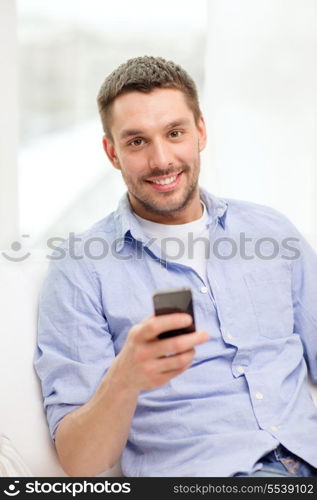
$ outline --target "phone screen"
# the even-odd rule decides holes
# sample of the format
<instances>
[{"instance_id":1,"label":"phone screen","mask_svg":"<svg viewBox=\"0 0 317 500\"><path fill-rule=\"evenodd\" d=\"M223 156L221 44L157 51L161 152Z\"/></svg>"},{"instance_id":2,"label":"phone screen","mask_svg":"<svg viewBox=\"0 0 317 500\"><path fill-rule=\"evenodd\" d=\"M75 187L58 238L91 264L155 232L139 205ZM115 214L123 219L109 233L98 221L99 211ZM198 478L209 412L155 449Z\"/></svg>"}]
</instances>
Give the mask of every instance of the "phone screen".
<instances>
[{"instance_id":1,"label":"phone screen","mask_svg":"<svg viewBox=\"0 0 317 500\"><path fill-rule=\"evenodd\" d=\"M184 312L190 314L192 318L192 324L184 328L163 332L157 337L161 339L192 332L196 330L194 317L192 293L190 288L175 288L177 289L165 290L159 290L153 293L153 299L155 314L156 315L168 314L178 312Z\"/></svg>"}]
</instances>

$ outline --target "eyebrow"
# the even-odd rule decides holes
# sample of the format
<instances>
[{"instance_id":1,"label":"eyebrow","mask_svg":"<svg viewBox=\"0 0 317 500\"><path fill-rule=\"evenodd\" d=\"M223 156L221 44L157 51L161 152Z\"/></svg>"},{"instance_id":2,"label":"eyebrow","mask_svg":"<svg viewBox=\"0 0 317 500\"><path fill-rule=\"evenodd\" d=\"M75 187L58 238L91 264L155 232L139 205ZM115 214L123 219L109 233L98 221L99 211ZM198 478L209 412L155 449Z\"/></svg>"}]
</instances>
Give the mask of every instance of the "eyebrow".
<instances>
[{"instance_id":1,"label":"eyebrow","mask_svg":"<svg viewBox=\"0 0 317 500\"><path fill-rule=\"evenodd\" d=\"M133 136L143 135L145 134L144 130L138 129L124 129L120 134L120 139L123 140ZM189 124L189 120L185 118L181 119L179 119L172 122L166 125L165 129L169 129L181 126L187 125Z\"/></svg>"}]
</instances>

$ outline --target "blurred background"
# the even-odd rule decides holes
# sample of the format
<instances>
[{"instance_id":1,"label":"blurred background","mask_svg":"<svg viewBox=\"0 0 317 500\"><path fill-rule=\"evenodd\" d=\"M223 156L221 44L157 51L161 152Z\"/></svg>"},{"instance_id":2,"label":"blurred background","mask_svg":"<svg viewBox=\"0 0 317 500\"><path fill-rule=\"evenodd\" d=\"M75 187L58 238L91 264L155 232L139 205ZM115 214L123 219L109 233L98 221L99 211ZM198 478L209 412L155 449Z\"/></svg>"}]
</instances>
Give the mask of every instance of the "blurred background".
<instances>
[{"instance_id":1,"label":"blurred background","mask_svg":"<svg viewBox=\"0 0 317 500\"><path fill-rule=\"evenodd\" d=\"M287 215L313 245L317 246L317 64L317 0L181 0L153 2L142 0L111 2L96 0L0 0L0 59L2 76L0 80L0 248L9 248L14 240L30 248L44 248L49 237L66 237L71 232L83 231L114 209L125 188L120 173L111 166L102 149L102 131L96 104L96 97L102 82L113 69L129 58L142 55L161 56L181 64L196 81L209 135L208 147L202 156L201 184L218 196L248 200L274 207Z\"/></svg>"}]
</instances>

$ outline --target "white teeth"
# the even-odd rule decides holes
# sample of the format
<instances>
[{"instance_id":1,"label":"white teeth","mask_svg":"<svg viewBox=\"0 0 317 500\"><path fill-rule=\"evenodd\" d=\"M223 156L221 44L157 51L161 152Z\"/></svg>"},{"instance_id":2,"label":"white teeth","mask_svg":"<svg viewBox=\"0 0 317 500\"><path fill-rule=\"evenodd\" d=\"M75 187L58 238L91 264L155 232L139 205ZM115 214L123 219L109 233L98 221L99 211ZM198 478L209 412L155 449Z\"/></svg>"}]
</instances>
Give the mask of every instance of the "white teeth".
<instances>
[{"instance_id":1,"label":"white teeth","mask_svg":"<svg viewBox=\"0 0 317 500\"><path fill-rule=\"evenodd\" d=\"M167 178L163 180L157 181L151 181L154 183L162 185L169 184L175 181L177 176L172 177L168 178Z\"/></svg>"}]
</instances>

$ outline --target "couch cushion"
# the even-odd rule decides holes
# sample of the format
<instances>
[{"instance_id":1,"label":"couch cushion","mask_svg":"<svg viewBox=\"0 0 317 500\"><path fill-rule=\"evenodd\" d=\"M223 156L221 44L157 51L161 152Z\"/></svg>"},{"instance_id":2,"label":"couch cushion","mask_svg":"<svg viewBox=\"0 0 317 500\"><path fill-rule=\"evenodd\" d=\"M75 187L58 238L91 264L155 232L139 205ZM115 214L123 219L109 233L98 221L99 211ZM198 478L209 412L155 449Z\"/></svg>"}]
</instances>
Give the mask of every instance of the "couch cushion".
<instances>
[{"instance_id":1,"label":"couch cushion","mask_svg":"<svg viewBox=\"0 0 317 500\"><path fill-rule=\"evenodd\" d=\"M10 439L28 466L33 476L61 476L65 475L59 465L55 453L47 428L46 420L43 408L41 391L39 382L33 367L33 359L36 335L38 295L40 286L47 269L48 261L42 253L37 252L24 261L20 262L11 262L5 259L0 259L0 293L1 315L1 366L0 389L3 410L0 417L0 431Z\"/></svg>"},{"instance_id":2,"label":"couch cushion","mask_svg":"<svg viewBox=\"0 0 317 500\"><path fill-rule=\"evenodd\" d=\"M11 262L0 253L0 299L1 321L1 361L0 384L1 403L0 422L0 433L8 437L30 470L33 476L66 476L58 462L54 446L50 437L43 407L42 395L39 381L33 367L33 360L36 338L38 301L39 291L49 263L45 251L34 251L26 260L19 262ZM106 476L121 475L121 470L117 467L102 474Z\"/></svg>"}]
</instances>

